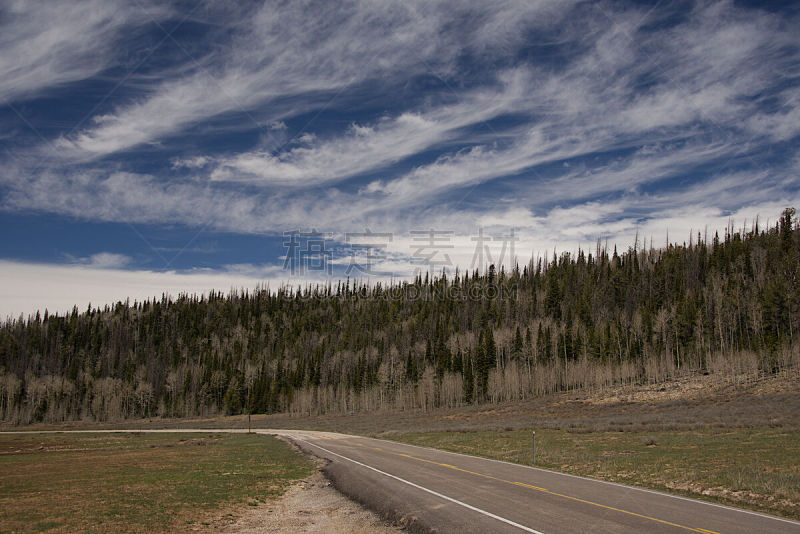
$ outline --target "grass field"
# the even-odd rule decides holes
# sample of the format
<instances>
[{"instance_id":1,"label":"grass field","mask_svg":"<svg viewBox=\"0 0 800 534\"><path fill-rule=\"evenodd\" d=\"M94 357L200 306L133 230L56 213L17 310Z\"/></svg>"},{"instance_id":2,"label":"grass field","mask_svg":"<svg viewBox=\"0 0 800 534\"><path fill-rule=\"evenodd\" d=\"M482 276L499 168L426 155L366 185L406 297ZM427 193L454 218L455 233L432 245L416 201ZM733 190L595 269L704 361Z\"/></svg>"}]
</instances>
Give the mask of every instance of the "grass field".
<instances>
[{"instance_id":1,"label":"grass field","mask_svg":"<svg viewBox=\"0 0 800 534\"><path fill-rule=\"evenodd\" d=\"M771 428L747 428L743 429L652 432L608 432L572 433L561 430L537 430L536 435L536 466L627 484L653 488L694 497L800 519L800 432ZM519 463L531 464L531 431L527 430L498 431L411 433L391 435L390 440Z\"/></svg>"},{"instance_id":2,"label":"grass field","mask_svg":"<svg viewBox=\"0 0 800 534\"><path fill-rule=\"evenodd\" d=\"M333 431L391 439L516 462L529 463L530 428L537 428L537 465L562 471L654 488L800 519L800 370L775 375L726 379L713 376L693 376L664 383L621 386L598 391L569 391L521 401L490 405L474 405L428 411L309 415L252 415L253 428L288 428ZM39 429L138 428L248 428L248 416L177 420L159 419L93 424L78 422L55 425L39 425ZM0 532L6 517L0 511Z\"/></svg>"},{"instance_id":3,"label":"grass field","mask_svg":"<svg viewBox=\"0 0 800 534\"><path fill-rule=\"evenodd\" d=\"M162 532L191 529L224 517L238 506L253 505L281 494L291 482L308 476L315 470L312 462L275 437L257 435L191 434L88 434L0 435L0 532Z\"/></svg>"}]
</instances>

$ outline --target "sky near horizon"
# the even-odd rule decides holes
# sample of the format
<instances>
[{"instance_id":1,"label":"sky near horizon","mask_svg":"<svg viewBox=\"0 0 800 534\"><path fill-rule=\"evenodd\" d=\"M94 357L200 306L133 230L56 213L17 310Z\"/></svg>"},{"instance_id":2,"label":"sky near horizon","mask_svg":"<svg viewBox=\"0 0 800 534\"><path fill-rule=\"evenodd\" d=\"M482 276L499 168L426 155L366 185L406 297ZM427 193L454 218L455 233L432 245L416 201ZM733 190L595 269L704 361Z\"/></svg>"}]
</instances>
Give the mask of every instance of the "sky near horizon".
<instances>
[{"instance_id":1,"label":"sky near horizon","mask_svg":"<svg viewBox=\"0 0 800 534\"><path fill-rule=\"evenodd\" d=\"M509 265L556 251L593 250L597 240L623 248L688 241L690 235L776 219L784 207L800 205L800 9L793 3L737 2L413 1L391 2L345 1L240 3L91 0L66 2L0 1L0 318L44 310L59 311L169 294L352 278L373 281L405 278L418 271L484 269L491 263Z\"/></svg>"}]
</instances>

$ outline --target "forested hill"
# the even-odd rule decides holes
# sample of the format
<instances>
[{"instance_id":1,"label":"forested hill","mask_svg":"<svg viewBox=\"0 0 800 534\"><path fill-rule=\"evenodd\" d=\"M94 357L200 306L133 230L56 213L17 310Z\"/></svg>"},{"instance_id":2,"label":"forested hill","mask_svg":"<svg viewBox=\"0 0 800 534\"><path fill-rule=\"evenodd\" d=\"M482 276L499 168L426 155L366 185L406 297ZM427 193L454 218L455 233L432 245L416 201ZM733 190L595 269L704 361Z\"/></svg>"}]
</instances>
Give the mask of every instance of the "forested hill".
<instances>
[{"instance_id":1,"label":"forested hill","mask_svg":"<svg viewBox=\"0 0 800 534\"><path fill-rule=\"evenodd\" d=\"M425 409L476 402L498 402L564 389L661 380L683 373L773 373L800 363L797 338L800 321L800 231L793 220L794 210L785 210L774 227L735 230L731 225L722 236L697 236L684 245L644 250L576 252L514 269L443 276L388 287L343 283L323 287L191 296L73 312L64 316L46 314L8 322L0 326L0 420L13 423L78 419L107 420L147 416L185 416L285 411L309 413L396 409Z\"/></svg>"}]
</instances>

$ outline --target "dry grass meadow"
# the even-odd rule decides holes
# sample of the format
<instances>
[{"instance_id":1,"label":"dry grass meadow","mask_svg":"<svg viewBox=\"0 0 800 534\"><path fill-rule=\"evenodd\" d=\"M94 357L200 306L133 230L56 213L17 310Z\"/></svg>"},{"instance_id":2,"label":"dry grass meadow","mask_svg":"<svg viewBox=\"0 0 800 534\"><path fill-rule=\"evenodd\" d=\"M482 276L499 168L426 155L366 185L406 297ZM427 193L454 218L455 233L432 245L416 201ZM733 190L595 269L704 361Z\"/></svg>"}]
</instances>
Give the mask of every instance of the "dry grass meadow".
<instances>
[{"instance_id":1,"label":"dry grass meadow","mask_svg":"<svg viewBox=\"0 0 800 534\"><path fill-rule=\"evenodd\" d=\"M203 528L249 505L256 505L282 494L289 484L314 472L315 465L285 443L271 436L210 434L96 434L0 435L0 532L167 532Z\"/></svg>"}]
</instances>

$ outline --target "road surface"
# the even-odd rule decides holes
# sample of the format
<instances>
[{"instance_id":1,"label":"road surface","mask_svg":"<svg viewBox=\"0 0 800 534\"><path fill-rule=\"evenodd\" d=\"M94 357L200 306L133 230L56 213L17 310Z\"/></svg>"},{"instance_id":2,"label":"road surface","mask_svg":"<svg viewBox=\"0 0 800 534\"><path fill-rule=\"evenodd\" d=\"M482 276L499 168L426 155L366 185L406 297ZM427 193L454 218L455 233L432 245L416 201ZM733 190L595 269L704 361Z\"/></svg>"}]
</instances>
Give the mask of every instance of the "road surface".
<instances>
[{"instance_id":1,"label":"road surface","mask_svg":"<svg viewBox=\"0 0 800 534\"><path fill-rule=\"evenodd\" d=\"M419 524L441 532L464 532L489 533L501 532L582 533L588 532L639 533L661 532L668 533L800 533L800 523L770 516L646 490L502 462L380 440L330 433L277 431L293 440L304 449L331 461L330 473L343 490L369 505L415 520Z\"/></svg>"},{"instance_id":2,"label":"road surface","mask_svg":"<svg viewBox=\"0 0 800 534\"><path fill-rule=\"evenodd\" d=\"M257 433L280 435L293 441L304 450L329 461L326 471L342 491L378 511L403 519L408 526L443 533L574 533L597 532L620 533L693 533L707 534L768 533L800 533L800 522L647 490L503 462L381 440L326 432L253 429ZM129 432L224 432L241 433L247 430L215 429L125 430Z\"/></svg>"}]
</instances>

